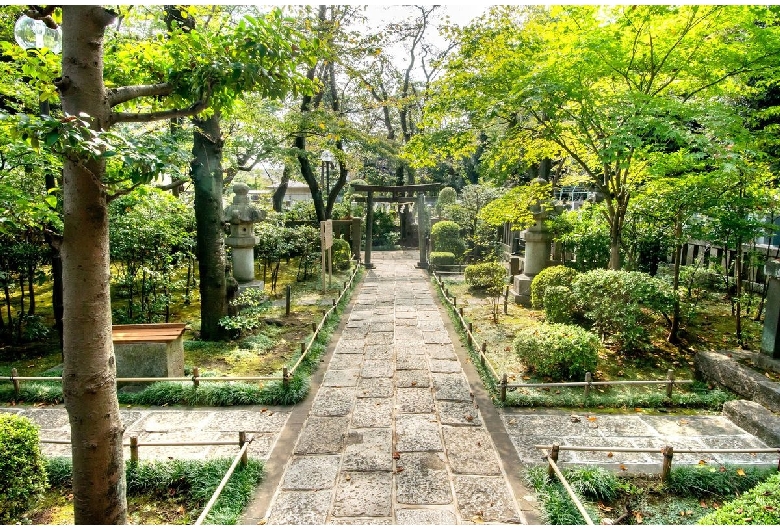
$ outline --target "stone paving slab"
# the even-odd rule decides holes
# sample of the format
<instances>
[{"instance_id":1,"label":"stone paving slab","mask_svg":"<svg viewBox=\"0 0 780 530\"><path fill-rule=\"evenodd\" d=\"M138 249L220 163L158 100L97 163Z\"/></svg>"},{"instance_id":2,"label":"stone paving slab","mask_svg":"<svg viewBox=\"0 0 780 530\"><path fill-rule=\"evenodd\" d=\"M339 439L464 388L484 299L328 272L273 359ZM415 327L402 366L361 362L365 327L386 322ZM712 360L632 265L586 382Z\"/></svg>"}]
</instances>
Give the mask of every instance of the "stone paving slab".
<instances>
[{"instance_id":1,"label":"stone paving slab","mask_svg":"<svg viewBox=\"0 0 780 530\"><path fill-rule=\"evenodd\" d=\"M659 473L663 460L660 450L668 445L674 449L673 464L695 465L701 462L722 464L729 463L744 465L777 465L777 455L758 453L711 453L707 449L748 448L767 448L762 441L733 424L727 417L717 414L688 415L602 414L595 412L572 413L552 410L536 412L525 409L506 408L500 412L503 422L522 464L527 465L543 465L542 453L532 445L560 445L585 447L646 448L648 453L630 453L595 451L560 451L559 463L566 465L592 464L634 472ZM696 453L676 452L691 449Z\"/></svg>"},{"instance_id":2,"label":"stone paving slab","mask_svg":"<svg viewBox=\"0 0 780 530\"><path fill-rule=\"evenodd\" d=\"M340 334L315 396L297 443L294 459L280 463L287 468L259 518L250 521L268 523L303 520L305 516L281 515L281 505L287 510L309 510L314 497L296 497L292 494L330 492L324 507L308 517L319 524L471 524L475 522L520 522L523 517L460 361L431 291L430 281L424 272L414 268L415 259L386 261L376 260L376 269L368 270L348 318L348 333ZM306 471L317 463L303 458L323 458L323 469L306 477ZM331 484L335 459L339 458L335 484ZM369 329L361 342L354 338ZM351 387L352 377L357 369L357 382Z\"/></svg>"}]
</instances>

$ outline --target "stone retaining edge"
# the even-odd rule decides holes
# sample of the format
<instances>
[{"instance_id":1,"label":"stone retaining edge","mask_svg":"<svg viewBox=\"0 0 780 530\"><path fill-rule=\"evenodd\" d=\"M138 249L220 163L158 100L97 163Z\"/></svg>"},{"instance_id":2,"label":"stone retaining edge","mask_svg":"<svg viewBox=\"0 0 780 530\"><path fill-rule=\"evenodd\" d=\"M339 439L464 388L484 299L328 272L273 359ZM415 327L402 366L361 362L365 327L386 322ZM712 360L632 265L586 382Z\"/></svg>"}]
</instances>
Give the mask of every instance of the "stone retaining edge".
<instances>
[{"instance_id":1,"label":"stone retaining edge","mask_svg":"<svg viewBox=\"0 0 780 530\"><path fill-rule=\"evenodd\" d=\"M744 398L755 401L764 407L774 412L780 412L780 383L772 381L763 375L743 366L725 354L711 351L697 351L695 357L695 370L707 380L728 388Z\"/></svg>"},{"instance_id":2,"label":"stone retaining edge","mask_svg":"<svg viewBox=\"0 0 780 530\"><path fill-rule=\"evenodd\" d=\"M751 434L759 438L765 443L771 447L780 447L780 418L762 406L752 401L744 400L734 400L724 404L723 411L724 415L741 428Z\"/></svg>"}]
</instances>

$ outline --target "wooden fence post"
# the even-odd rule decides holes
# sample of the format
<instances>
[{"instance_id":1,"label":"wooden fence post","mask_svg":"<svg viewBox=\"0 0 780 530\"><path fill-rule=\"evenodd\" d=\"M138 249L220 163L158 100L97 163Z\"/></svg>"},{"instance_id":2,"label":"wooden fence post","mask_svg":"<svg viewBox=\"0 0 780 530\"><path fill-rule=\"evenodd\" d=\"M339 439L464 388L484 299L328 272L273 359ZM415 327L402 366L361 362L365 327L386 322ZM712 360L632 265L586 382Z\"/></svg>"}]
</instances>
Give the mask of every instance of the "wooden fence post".
<instances>
[{"instance_id":1,"label":"wooden fence post","mask_svg":"<svg viewBox=\"0 0 780 530\"><path fill-rule=\"evenodd\" d=\"M675 377L672 369L667 370L667 378L668 384L667 382L666 392L667 398L671 398L672 396L673 387L675 379Z\"/></svg>"},{"instance_id":2,"label":"wooden fence post","mask_svg":"<svg viewBox=\"0 0 780 530\"><path fill-rule=\"evenodd\" d=\"M549 457L553 462L557 463L559 455L559 445L552 445ZM556 475L552 465L548 463L548 475L552 480Z\"/></svg>"},{"instance_id":3,"label":"wooden fence post","mask_svg":"<svg viewBox=\"0 0 780 530\"><path fill-rule=\"evenodd\" d=\"M470 322L468 324L467 343L470 348L472 345L472 336L473 324L474 323Z\"/></svg>"},{"instance_id":4,"label":"wooden fence post","mask_svg":"<svg viewBox=\"0 0 780 530\"><path fill-rule=\"evenodd\" d=\"M332 306L335 307L336 305L336 300L334 297L332 300Z\"/></svg>"},{"instance_id":5,"label":"wooden fence post","mask_svg":"<svg viewBox=\"0 0 780 530\"><path fill-rule=\"evenodd\" d=\"M287 366L283 366L282 373L282 381L285 386L289 383L289 371Z\"/></svg>"},{"instance_id":6,"label":"wooden fence post","mask_svg":"<svg viewBox=\"0 0 780 530\"><path fill-rule=\"evenodd\" d=\"M285 301L285 315L289 317L291 306L291 286L287 284L286 288Z\"/></svg>"},{"instance_id":7,"label":"wooden fence post","mask_svg":"<svg viewBox=\"0 0 780 530\"><path fill-rule=\"evenodd\" d=\"M665 446L662 450L663 458L664 456L661 477L661 481L665 482L669 481L673 456L673 446Z\"/></svg>"},{"instance_id":8,"label":"wooden fence post","mask_svg":"<svg viewBox=\"0 0 780 530\"><path fill-rule=\"evenodd\" d=\"M509 286L505 286L504 299L504 314L508 314L508 298Z\"/></svg>"},{"instance_id":9,"label":"wooden fence post","mask_svg":"<svg viewBox=\"0 0 780 530\"><path fill-rule=\"evenodd\" d=\"M301 354L302 355L304 354L306 349L306 345L305 342L301 342L300 344Z\"/></svg>"},{"instance_id":10,"label":"wooden fence post","mask_svg":"<svg viewBox=\"0 0 780 530\"><path fill-rule=\"evenodd\" d=\"M458 308L459 312L459 313L461 320L464 320L464 309L465 308L462 307Z\"/></svg>"},{"instance_id":11,"label":"wooden fence post","mask_svg":"<svg viewBox=\"0 0 780 530\"><path fill-rule=\"evenodd\" d=\"M592 376L591 372L586 372L585 377L585 382L586 384L584 388L584 396L586 400L589 396L592 380Z\"/></svg>"},{"instance_id":12,"label":"wooden fence post","mask_svg":"<svg viewBox=\"0 0 780 530\"><path fill-rule=\"evenodd\" d=\"M199 384L199 369L198 367L194 367L192 371L192 376L193 384L194 388L198 388Z\"/></svg>"},{"instance_id":13,"label":"wooden fence post","mask_svg":"<svg viewBox=\"0 0 780 530\"><path fill-rule=\"evenodd\" d=\"M17 396L20 392L20 382L16 379L18 376L18 372L16 368L12 368L11 373L12 382L15 394Z\"/></svg>"},{"instance_id":14,"label":"wooden fence post","mask_svg":"<svg viewBox=\"0 0 780 530\"><path fill-rule=\"evenodd\" d=\"M500 388L500 400L503 402L507 401L506 400L507 387L508 381L507 375L505 372L502 376Z\"/></svg>"},{"instance_id":15,"label":"wooden fence post","mask_svg":"<svg viewBox=\"0 0 780 530\"><path fill-rule=\"evenodd\" d=\"M312 325L312 332L316 334L317 326L316 322L312 322L311 327Z\"/></svg>"},{"instance_id":16,"label":"wooden fence post","mask_svg":"<svg viewBox=\"0 0 780 530\"><path fill-rule=\"evenodd\" d=\"M480 358L482 366L484 367L486 363L486 355L487 343L483 341L481 349L481 354Z\"/></svg>"},{"instance_id":17,"label":"wooden fence post","mask_svg":"<svg viewBox=\"0 0 780 530\"><path fill-rule=\"evenodd\" d=\"M139 458L138 453L138 436L130 436L130 458L132 463L138 463Z\"/></svg>"},{"instance_id":18,"label":"wooden fence post","mask_svg":"<svg viewBox=\"0 0 780 530\"><path fill-rule=\"evenodd\" d=\"M453 307L457 307L457 303L456 298L457 297L453 296Z\"/></svg>"},{"instance_id":19,"label":"wooden fence post","mask_svg":"<svg viewBox=\"0 0 780 530\"><path fill-rule=\"evenodd\" d=\"M246 442L246 431L239 431L239 447L242 448ZM243 451L240 462L241 468L246 467L248 460L247 451Z\"/></svg>"}]
</instances>

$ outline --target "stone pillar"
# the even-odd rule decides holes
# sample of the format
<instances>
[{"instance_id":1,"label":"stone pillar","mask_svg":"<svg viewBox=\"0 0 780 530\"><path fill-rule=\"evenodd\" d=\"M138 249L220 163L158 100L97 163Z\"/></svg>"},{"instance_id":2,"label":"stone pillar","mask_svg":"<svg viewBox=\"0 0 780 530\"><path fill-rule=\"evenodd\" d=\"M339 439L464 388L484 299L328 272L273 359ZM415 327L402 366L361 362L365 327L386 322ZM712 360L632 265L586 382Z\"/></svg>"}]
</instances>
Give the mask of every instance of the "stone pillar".
<instances>
[{"instance_id":1,"label":"stone pillar","mask_svg":"<svg viewBox=\"0 0 780 530\"><path fill-rule=\"evenodd\" d=\"M418 226L418 241L420 257L417 267L423 269L428 269L427 252L427 237L429 234L429 227L427 221L427 217L425 209L425 193L419 193L417 200Z\"/></svg>"},{"instance_id":2,"label":"stone pillar","mask_svg":"<svg viewBox=\"0 0 780 530\"><path fill-rule=\"evenodd\" d=\"M760 352L774 358L780 358L780 261L771 261L766 263L764 270L768 284L767 295L765 305L765 313Z\"/></svg>"},{"instance_id":3,"label":"stone pillar","mask_svg":"<svg viewBox=\"0 0 780 530\"><path fill-rule=\"evenodd\" d=\"M530 286L535 275L548 266L551 249L552 236L544 225L547 214L540 204L531 208L535 224L525 231L525 255L523 261L523 273L514 277L512 293L515 298L515 302L530 307ZM543 179L535 179L544 183Z\"/></svg>"},{"instance_id":4,"label":"stone pillar","mask_svg":"<svg viewBox=\"0 0 780 530\"><path fill-rule=\"evenodd\" d=\"M225 241L226 245L230 246L232 250L232 258L233 276L240 283L254 282L255 278L254 271L254 248L256 241L253 231L254 223L265 219L265 213L251 204L247 195L250 187L243 183L236 183L233 187L234 194L233 203L225 209L225 220L230 223L230 235Z\"/></svg>"},{"instance_id":5,"label":"stone pillar","mask_svg":"<svg viewBox=\"0 0 780 530\"><path fill-rule=\"evenodd\" d=\"M362 234L361 223L362 225L361 219L357 218L353 218L351 226L351 248L354 259L359 261L360 257L361 238Z\"/></svg>"},{"instance_id":6,"label":"stone pillar","mask_svg":"<svg viewBox=\"0 0 780 530\"><path fill-rule=\"evenodd\" d=\"M366 221L366 241L365 252L364 267L367 269L375 268L371 262L373 213L373 191L369 190L367 193L366 206L367 204Z\"/></svg>"}]
</instances>

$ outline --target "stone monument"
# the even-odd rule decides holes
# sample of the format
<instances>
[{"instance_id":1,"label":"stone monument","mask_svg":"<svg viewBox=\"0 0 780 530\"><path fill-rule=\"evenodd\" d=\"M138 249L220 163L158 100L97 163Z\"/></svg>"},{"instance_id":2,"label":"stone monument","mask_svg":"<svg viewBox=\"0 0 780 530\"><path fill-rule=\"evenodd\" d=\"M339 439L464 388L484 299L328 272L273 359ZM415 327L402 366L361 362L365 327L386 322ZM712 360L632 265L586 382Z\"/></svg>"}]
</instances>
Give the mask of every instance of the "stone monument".
<instances>
[{"instance_id":1,"label":"stone monument","mask_svg":"<svg viewBox=\"0 0 780 530\"><path fill-rule=\"evenodd\" d=\"M253 231L254 222L262 221L265 217L265 212L260 210L250 203L248 196L249 186L243 183L236 183L233 187L234 194L233 203L225 209L224 218L230 225L230 235L225 241L226 245L230 246L232 250L232 261L233 277L241 284L251 283L256 284L254 270L254 247L257 241Z\"/></svg>"},{"instance_id":2,"label":"stone monument","mask_svg":"<svg viewBox=\"0 0 780 530\"><path fill-rule=\"evenodd\" d=\"M551 247L552 235L545 226L544 222L548 216L547 212L539 201L530 208L533 215L534 225L524 231L525 249L525 255L523 261L523 272L514 276L512 292L516 303L526 306L530 306L530 286L535 275L548 266ZM545 179L537 178L533 182L546 185Z\"/></svg>"},{"instance_id":3,"label":"stone monument","mask_svg":"<svg viewBox=\"0 0 780 530\"><path fill-rule=\"evenodd\" d=\"M766 263L764 268L766 279L768 283L765 311L765 316L761 344L761 353L776 359L780 359L780 261L774 260Z\"/></svg>"}]
</instances>

